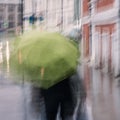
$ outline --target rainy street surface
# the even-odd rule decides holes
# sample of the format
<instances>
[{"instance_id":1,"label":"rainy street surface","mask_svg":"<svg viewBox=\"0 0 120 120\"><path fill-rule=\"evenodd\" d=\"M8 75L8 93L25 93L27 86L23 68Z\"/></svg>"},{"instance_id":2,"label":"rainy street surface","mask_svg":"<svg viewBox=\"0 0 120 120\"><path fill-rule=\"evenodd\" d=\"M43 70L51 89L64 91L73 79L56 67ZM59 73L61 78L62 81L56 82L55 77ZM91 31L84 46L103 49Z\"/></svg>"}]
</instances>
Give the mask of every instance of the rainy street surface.
<instances>
[{"instance_id":1,"label":"rainy street surface","mask_svg":"<svg viewBox=\"0 0 120 120\"><path fill-rule=\"evenodd\" d=\"M103 72L102 70L98 70L91 68L89 68L86 64L84 67L84 78L87 91L87 103L88 109L89 119L94 120L120 120L120 78L116 78L116 79L107 73Z\"/></svg>"},{"instance_id":2,"label":"rainy street surface","mask_svg":"<svg viewBox=\"0 0 120 120\"><path fill-rule=\"evenodd\" d=\"M7 41L6 44L5 52L0 51L0 120L45 120L40 117L44 115L44 104L43 99L40 94L40 90L36 88L32 87L33 86L29 84L24 82L24 80L23 76L18 76L11 72L9 62L9 49ZM79 120L119 120L120 118L120 78L115 79L111 76L110 75L99 70L96 70L85 65L82 70L85 84L87 92L86 108L85 111L87 113L82 116ZM3 61L5 60L7 62L6 66ZM6 59L3 58L5 57Z\"/></svg>"}]
</instances>

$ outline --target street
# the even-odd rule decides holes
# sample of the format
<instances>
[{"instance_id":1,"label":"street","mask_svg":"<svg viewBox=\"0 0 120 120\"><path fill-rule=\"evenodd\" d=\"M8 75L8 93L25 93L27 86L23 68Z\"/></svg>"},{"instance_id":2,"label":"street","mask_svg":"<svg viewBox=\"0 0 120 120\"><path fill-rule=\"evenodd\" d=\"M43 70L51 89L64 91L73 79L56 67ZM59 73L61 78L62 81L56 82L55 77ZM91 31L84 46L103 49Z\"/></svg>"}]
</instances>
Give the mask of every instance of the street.
<instances>
[{"instance_id":1,"label":"street","mask_svg":"<svg viewBox=\"0 0 120 120\"><path fill-rule=\"evenodd\" d=\"M120 0L0 0L0 120L120 120Z\"/></svg>"},{"instance_id":2,"label":"street","mask_svg":"<svg viewBox=\"0 0 120 120\"><path fill-rule=\"evenodd\" d=\"M7 48L4 49L8 52L5 52L0 54L1 61L0 68L0 119L3 120L44 120L44 116L45 110L44 105L44 101L40 93L40 89L33 87L31 84L24 82L23 76L19 76L15 74L11 70L9 64L9 62L6 58L10 58L7 56L9 52L9 47L6 45ZM120 96L120 78L115 79L110 75L99 70L94 69L85 64L82 68L83 75L85 86L87 91L87 95L85 111L79 120L119 120L120 116L120 110L119 112L120 104L120 100L119 102ZM5 63L2 61L4 61L8 62L7 64L3 64Z\"/></svg>"},{"instance_id":3,"label":"street","mask_svg":"<svg viewBox=\"0 0 120 120\"><path fill-rule=\"evenodd\" d=\"M84 78L87 91L87 103L89 107L88 108L90 115L89 113L89 118L92 118L94 120L119 120L120 116L120 109L119 111L120 105L120 78L116 78L116 79L111 75L109 73L105 73L101 71L103 70L95 70L97 69L89 68L86 64L84 67Z\"/></svg>"},{"instance_id":4,"label":"street","mask_svg":"<svg viewBox=\"0 0 120 120\"><path fill-rule=\"evenodd\" d=\"M43 97L41 95L40 89L31 85L31 84L24 81L24 79L23 75L17 75L11 68L9 61L10 55L9 47L9 43L7 40L4 44L4 49L3 46L0 52L0 62L1 60L0 67L0 119L7 120L45 120L45 109ZM83 113L83 117L82 115L83 120L86 120L86 113ZM59 113L58 115L58 120L59 120Z\"/></svg>"}]
</instances>

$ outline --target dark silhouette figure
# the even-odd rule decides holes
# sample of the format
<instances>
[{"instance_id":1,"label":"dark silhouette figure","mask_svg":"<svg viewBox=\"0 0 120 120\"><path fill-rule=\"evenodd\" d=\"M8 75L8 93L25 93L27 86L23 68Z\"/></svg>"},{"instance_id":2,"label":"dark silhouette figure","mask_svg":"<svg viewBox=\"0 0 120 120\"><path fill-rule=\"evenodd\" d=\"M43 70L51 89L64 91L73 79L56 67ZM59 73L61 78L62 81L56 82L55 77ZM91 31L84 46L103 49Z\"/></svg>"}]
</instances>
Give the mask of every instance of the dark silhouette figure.
<instances>
[{"instance_id":1,"label":"dark silhouette figure","mask_svg":"<svg viewBox=\"0 0 120 120\"><path fill-rule=\"evenodd\" d=\"M82 111L85 102L86 96L86 94L83 82L79 77L78 74L75 74L68 78L67 78L64 80L53 86L46 90L42 89L41 92L44 98L46 114L46 119L49 120L56 120L56 118L59 112L60 120L80 120L79 118L81 114L81 109Z\"/></svg>"}]
</instances>

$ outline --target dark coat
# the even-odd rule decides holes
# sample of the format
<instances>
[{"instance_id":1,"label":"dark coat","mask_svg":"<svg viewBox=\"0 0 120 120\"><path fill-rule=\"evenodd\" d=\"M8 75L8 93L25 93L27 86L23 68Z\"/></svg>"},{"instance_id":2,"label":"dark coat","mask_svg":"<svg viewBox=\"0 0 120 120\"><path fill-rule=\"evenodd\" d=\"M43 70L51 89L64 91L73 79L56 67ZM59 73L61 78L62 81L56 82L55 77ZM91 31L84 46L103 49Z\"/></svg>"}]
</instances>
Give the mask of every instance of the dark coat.
<instances>
[{"instance_id":1,"label":"dark coat","mask_svg":"<svg viewBox=\"0 0 120 120\"><path fill-rule=\"evenodd\" d=\"M78 116L77 114L81 115L80 111L81 112L82 107L84 104L86 97L86 93L85 88L83 82L83 81L78 74L78 72L75 73L75 74L69 77L55 85L50 88L46 90L42 90L42 94L44 98L45 102L47 118L47 120L55 120L57 113L57 112L60 107L60 112L62 119L63 120L67 117L70 116L72 117L75 113L77 117ZM76 114L75 112L76 110ZM70 120L72 120L71 118Z\"/></svg>"}]
</instances>

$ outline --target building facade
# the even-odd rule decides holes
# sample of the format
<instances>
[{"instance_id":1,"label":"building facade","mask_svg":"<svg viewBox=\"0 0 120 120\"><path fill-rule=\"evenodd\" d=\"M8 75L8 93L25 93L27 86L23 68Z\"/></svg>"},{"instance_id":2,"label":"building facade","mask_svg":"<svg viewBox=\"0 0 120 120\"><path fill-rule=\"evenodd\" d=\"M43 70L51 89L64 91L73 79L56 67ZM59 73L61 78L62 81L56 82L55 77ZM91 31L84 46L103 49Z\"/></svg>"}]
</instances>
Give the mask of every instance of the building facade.
<instances>
[{"instance_id":1,"label":"building facade","mask_svg":"<svg viewBox=\"0 0 120 120\"><path fill-rule=\"evenodd\" d=\"M37 27L40 27L42 22L43 25L44 23L44 29L55 31L66 29L68 29L68 27L70 27L73 22L74 14L74 0L25 0L25 17L28 17L32 15L32 14L36 14L35 15L38 19L36 23ZM29 28L29 22L26 21L25 24L26 27L24 28ZM41 16L43 17L43 21L40 21L39 18Z\"/></svg>"},{"instance_id":2,"label":"building facade","mask_svg":"<svg viewBox=\"0 0 120 120\"><path fill-rule=\"evenodd\" d=\"M82 0L81 3L81 7L82 31L83 36L82 39L82 57L86 59L91 61L96 68L102 68L104 71L109 72L109 71L114 73L115 76L118 76L120 73L120 49L120 12L119 14L120 8L120 1L118 0Z\"/></svg>"},{"instance_id":3,"label":"building facade","mask_svg":"<svg viewBox=\"0 0 120 120\"><path fill-rule=\"evenodd\" d=\"M16 33L20 32L21 26L21 7L20 0L3 0L5 1L0 0L0 32L12 33Z\"/></svg>"}]
</instances>

